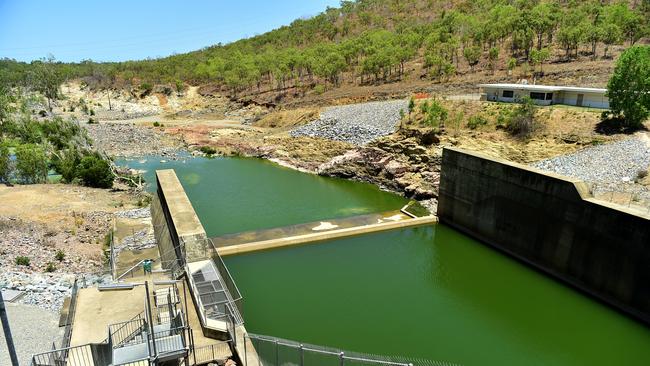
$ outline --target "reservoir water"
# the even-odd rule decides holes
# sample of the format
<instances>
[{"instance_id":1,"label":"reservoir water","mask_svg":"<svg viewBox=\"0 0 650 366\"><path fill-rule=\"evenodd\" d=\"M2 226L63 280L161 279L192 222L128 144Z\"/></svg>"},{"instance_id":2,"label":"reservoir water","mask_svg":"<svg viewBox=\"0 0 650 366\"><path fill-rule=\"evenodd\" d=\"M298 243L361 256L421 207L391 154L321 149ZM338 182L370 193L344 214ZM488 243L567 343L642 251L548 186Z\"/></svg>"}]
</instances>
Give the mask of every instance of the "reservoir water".
<instances>
[{"instance_id":1,"label":"reservoir water","mask_svg":"<svg viewBox=\"0 0 650 366\"><path fill-rule=\"evenodd\" d=\"M405 356L447 361L467 365L650 365L650 329L606 306L482 244L443 225L426 227L397 230L304 246L226 257L226 262L244 298L244 313L247 329L252 332L361 352ZM369 185L299 173L257 159L190 159L185 162L160 163L160 157L150 158L144 164L137 161L117 162L147 171L150 182L154 169L174 167L209 236L396 209L405 203L404 199Z\"/></svg>"}]
</instances>

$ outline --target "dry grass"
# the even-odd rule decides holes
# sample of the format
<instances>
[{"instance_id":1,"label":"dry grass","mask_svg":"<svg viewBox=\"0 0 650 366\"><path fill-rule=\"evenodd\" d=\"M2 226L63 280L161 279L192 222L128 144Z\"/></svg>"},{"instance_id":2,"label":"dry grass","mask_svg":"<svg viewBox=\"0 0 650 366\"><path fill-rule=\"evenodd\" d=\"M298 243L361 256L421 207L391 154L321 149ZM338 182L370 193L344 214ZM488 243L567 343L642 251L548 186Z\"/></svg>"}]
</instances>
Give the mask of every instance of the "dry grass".
<instances>
[{"instance_id":1,"label":"dry grass","mask_svg":"<svg viewBox=\"0 0 650 366\"><path fill-rule=\"evenodd\" d=\"M535 113L537 129L531 138L522 139L511 136L502 126L504 116L517 106L513 104L463 100L462 101L437 99L448 110L448 118L441 132L441 144L448 144L484 153L491 156L521 163L528 163L573 152L586 146L622 138L622 136L607 136L599 134L594 130L600 121L600 111L583 108L559 106L539 107ZM416 103L416 109L407 124L422 125L424 118L418 106L426 100L421 100ZM471 116L481 116L488 122L472 130L467 124Z\"/></svg>"},{"instance_id":2,"label":"dry grass","mask_svg":"<svg viewBox=\"0 0 650 366\"><path fill-rule=\"evenodd\" d=\"M259 127L278 128L292 128L312 121L319 118L320 112L318 108L300 108L296 109L275 111L267 114L255 123L255 126Z\"/></svg>"}]
</instances>

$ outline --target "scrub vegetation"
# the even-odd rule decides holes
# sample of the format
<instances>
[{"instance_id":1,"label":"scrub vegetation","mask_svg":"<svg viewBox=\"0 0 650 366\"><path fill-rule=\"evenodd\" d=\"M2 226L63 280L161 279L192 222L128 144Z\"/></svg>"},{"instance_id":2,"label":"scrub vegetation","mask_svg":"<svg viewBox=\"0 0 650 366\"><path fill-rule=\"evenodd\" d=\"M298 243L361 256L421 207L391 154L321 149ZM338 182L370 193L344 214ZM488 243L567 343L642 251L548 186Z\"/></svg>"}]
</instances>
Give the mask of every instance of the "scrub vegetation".
<instances>
[{"instance_id":1,"label":"scrub vegetation","mask_svg":"<svg viewBox=\"0 0 650 366\"><path fill-rule=\"evenodd\" d=\"M6 60L2 61L3 79L19 84L26 74L39 75L38 87L49 100L56 97L54 85L58 79L85 77L88 85L95 87L117 87L127 85L138 88L143 96L150 94L156 84L164 83L180 92L186 83L198 84L211 83L235 95L264 90L279 90L294 87L322 92L325 88L338 88L344 80L359 85L400 81L408 70L407 63L416 62L423 66L423 78L444 81L455 75L506 68L510 70L520 66L525 73L543 73L545 63L573 60L583 55L595 59L612 57L611 48L616 45L633 45L649 35L648 20L650 16L650 3L643 1L552 0L524 1L481 0L477 1L405 0L343 0L338 8L330 8L313 18L296 20L291 24L263 34L224 45L219 44L198 51L156 59L115 63L96 63L89 60L76 64L56 63L56 73L46 66L53 63L52 58L27 64Z\"/></svg>"},{"instance_id":2,"label":"scrub vegetation","mask_svg":"<svg viewBox=\"0 0 650 366\"><path fill-rule=\"evenodd\" d=\"M31 94L25 94L21 88L10 89L0 85L0 101L6 101L0 105L0 162L0 182L30 184L47 182L48 171L52 170L61 175L64 182L77 182L92 187L111 188L114 177L109 162L97 152L92 150L90 141L85 130L76 122L63 119L59 117L41 118L35 112L41 106L40 101Z\"/></svg>"}]
</instances>

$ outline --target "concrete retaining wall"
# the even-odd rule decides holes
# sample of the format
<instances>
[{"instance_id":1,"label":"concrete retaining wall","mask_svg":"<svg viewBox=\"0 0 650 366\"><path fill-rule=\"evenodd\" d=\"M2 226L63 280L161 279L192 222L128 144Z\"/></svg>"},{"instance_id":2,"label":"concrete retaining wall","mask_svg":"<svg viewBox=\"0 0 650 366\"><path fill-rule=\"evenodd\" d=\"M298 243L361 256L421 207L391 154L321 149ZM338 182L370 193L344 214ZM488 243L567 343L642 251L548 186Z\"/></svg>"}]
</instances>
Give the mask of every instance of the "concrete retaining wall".
<instances>
[{"instance_id":1,"label":"concrete retaining wall","mask_svg":"<svg viewBox=\"0 0 650 366\"><path fill-rule=\"evenodd\" d=\"M584 182L544 172L517 164L490 158L480 154L447 147L443 153L438 210L439 220L514 256L650 324L650 215L595 199L590 195L588 187Z\"/></svg>"},{"instance_id":2,"label":"concrete retaining wall","mask_svg":"<svg viewBox=\"0 0 650 366\"><path fill-rule=\"evenodd\" d=\"M205 259L211 256L213 249L209 242L205 231L191 203L173 169L157 170L156 175L158 185L157 196L152 205L152 217L155 223L164 223L165 227L157 229L154 225L154 230L159 243L163 243L164 247L160 247L162 257L164 251L169 252L169 245L164 244L166 239L162 241L158 238L168 236L176 252L176 257L180 260L182 265L186 262L192 262ZM182 247L186 253L180 252ZM164 218L164 222L157 217Z\"/></svg>"}]
</instances>

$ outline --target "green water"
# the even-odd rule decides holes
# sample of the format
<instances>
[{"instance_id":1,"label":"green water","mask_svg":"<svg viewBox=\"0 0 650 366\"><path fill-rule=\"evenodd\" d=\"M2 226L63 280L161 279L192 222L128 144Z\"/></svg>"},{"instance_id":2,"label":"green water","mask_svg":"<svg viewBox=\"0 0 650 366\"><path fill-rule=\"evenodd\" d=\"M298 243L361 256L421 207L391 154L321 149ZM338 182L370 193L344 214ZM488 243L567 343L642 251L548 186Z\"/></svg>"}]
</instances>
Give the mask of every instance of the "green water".
<instances>
[{"instance_id":1,"label":"green water","mask_svg":"<svg viewBox=\"0 0 650 366\"><path fill-rule=\"evenodd\" d=\"M406 199L380 190L372 185L340 179L334 179L298 172L260 159L238 158L191 158L161 163L161 157L149 156L141 159L116 161L117 165L122 165L137 169L146 170L145 177L146 182L155 182L155 169L174 169L203 224L208 235L212 237L224 234L258 229L271 228L332 218L348 217L363 214L399 209L408 202ZM152 192L156 185L152 184L147 188Z\"/></svg>"},{"instance_id":2,"label":"green water","mask_svg":"<svg viewBox=\"0 0 650 366\"><path fill-rule=\"evenodd\" d=\"M428 227L398 230L317 244L249 254L226 258L226 262L244 297L244 315L248 331L355 351L441 360L467 365L650 365L650 329L607 307L443 225ZM321 218L392 209L404 203L401 198L379 191L372 186L305 175L257 160L243 159L197 159L182 163L166 163L161 166L175 168L203 223L211 235L317 220ZM150 169L161 164L150 162Z\"/></svg>"}]
</instances>

